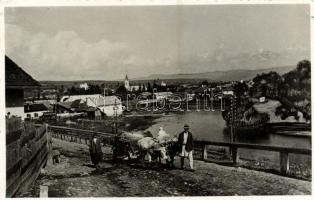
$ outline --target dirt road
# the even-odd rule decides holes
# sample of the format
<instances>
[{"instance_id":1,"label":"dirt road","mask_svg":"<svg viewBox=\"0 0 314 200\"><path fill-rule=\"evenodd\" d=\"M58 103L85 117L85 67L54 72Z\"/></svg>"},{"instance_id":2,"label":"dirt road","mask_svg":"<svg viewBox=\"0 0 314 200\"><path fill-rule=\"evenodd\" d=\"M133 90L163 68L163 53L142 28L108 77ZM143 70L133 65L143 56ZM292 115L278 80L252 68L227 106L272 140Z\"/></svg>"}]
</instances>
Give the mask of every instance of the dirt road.
<instances>
[{"instance_id":1,"label":"dirt road","mask_svg":"<svg viewBox=\"0 0 314 200\"><path fill-rule=\"evenodd\" d=\"M166 170L162 168L145 168L139 165L112 165L109 161L109 149L105 147L105 158L108 157L108 162L103 162L100 170L95 170L91 165L87 146L54 139L53 143L55 147L59 148L62 154L61 159L61 163L47 166L45 173L40 176L34 186L29 192L22 195L24 197L33 197L39 195L39 185L48 185L49 191L48 193L49 197L104 197L109 196L113 197L136 196L206 196L233 195L290 195L311 194L311 182L289 178L268 173L245 169L245 168L224 166L212 163L207 163L200 161L195 161L196 171L192 172L179 170ZM177 158L176 166L179 166Z\"/></svg>"}]
</instances>

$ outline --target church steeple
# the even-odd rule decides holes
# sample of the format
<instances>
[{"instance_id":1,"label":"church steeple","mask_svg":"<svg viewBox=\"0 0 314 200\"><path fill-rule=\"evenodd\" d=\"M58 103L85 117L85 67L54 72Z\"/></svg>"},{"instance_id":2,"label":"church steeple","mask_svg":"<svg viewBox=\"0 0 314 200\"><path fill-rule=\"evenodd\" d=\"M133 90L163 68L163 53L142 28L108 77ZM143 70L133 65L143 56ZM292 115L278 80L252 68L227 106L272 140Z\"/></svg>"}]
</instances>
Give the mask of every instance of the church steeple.
<instances>
[{"instance_id":1,"label":"church steeple","mask_svg":"<svg viewBox=\"0 0 314 200\"><path fill-rule=\"evenodd\" d=\"M127 74L126 74L124 82L124 85L127 90L130 90L130 85L129 80Z\"/></svg>"}]
</instances>

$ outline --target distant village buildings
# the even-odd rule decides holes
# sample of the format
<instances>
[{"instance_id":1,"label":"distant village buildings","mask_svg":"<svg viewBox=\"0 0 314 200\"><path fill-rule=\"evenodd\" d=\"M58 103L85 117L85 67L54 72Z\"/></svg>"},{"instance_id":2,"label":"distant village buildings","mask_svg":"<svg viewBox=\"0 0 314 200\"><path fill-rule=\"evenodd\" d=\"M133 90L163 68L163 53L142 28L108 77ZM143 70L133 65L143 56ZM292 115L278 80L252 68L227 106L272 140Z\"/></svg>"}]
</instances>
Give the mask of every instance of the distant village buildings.
<instances>
[{"instance_id":1,"label":"distant village buildings","mask_svg":"<svg viewBox=\"0 0 314 200\"><path fill-rule=\"evenodd\" d=\"M124 86L127 90L128 91L139 91L139 90L141 86L139 85L132 85L131 86L130 81L127 75L126 74L124 82Z\"/></svg>"},{"instance_id":2,"label":"distant village buildings","mask_svg":"<svg viewBox=\"0 0 314 200\"><path fill-rule=\"evenodd\" d=\"M168 99L173 96L173 93L171 92L157 92L153 93L155 99L158 100Z\"/></svg>"},{"instance_id":3,"label":"distant village buildings","mask_svg":"<svg viewBox=\"0 0 314 200\"><path fill-rule=\"evenodd\" d=\"M57 88L45 87L41 88L41 95L34 96L23 93L29 89L36 95L36 89L40 90L40 84L18 66L9 58L5 56L6 68L6 114L12 116L19 116L23 119L37 119L51 115L58 118L77 116L87 117L90 119L100 119L106 116L122 115L124 108L122 101L126 100L125 96L129 94L141 95L142 100L157 101L165 100L169 102L176 101L176 97L179 96L184 100L191 101L201 97L209 96L215 99L229 98L234 95L235 87L236 83L232 82L222 83L214 85L206 80L198 83L172 83L168 84L163 80L158 80L147 81L144 83L132 84L127 74L124 80L124 84L119 86L118 89L111 89L118 85L108 87L100 86L105 91L101 95L100 88L97 84L98 90L92 90L88 93L78 95L74 92L63 93L63 88ZM79 89L89 90L94 87L85 82L78 85ZM242 81L238 83L249 85L248 87L254 85L254 81ZM76 90L73 85L71 89Z\"/></svg>"},{"instance_id":4,"label":"distant village buildings","mask_svg":"<svg viewBox=\"0 0 314 200\"><path fill-rule=\"evenodd\" d=\"M94 94L92 95L79 95L63 96L60 100L60 106L65 107L66 109L66 105L73 102L78 102L78 104L82 103L86 105L88 109L89 108L94 108L94 109L99 111L105 115L108 116L114 116L115 114L120 115L122 114L123 109L121 100L116 96L105 96L98 94ZM68 105L68 112L74 111L73 106L71 107L72 103L71 105Z\"/></svg>"},{"instance_id":5,"label":"distant village buildings","mask_svg":"<svg viewBox=\"0 0 314 200\"><path fill-rule=\"evenodd\" d=\"M87 83L84 83L80 84L79 88L86 90L90 89L89 88L89 85Z\"/></svg>"}]
</instances>

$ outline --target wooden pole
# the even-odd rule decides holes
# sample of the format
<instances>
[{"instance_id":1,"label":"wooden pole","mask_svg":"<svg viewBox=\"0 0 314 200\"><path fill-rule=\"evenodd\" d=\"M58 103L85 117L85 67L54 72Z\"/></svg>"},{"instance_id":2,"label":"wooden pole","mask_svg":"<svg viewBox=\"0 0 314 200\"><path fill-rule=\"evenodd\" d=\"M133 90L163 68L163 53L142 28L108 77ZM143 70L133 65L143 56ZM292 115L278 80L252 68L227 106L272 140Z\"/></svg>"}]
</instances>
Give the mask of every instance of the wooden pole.
<instances>
[{"instance_id":1,"label":"wooden pole","mask_svg":"<svg viewBox=\"0 0 314 200\"><path fill-rule=\"evenodd\" d=\"M40 185L40 198L48 198L48 186Z\"/></svg>"},{"instance_id":2,"label":"wooden pole","mask_svg":"<svg viewBox=\"0 0 314 200\"><path fill-rule=\"evenodd\" d=\"M231 147L232 151L232 158L233 164L237 164L239 160L238 150L237 147L233 147L235 146Z\"/></svg>"},{"instance_id":3,"label":"wooden pole","mask_svg":"<svg viewBox=\"0 0 314 200\"><path fill-rule=\"evenodd\" d=\"M289 172L289 156L287 152L280 152L280 172L285 175L286 174Z\"/></svg>"},{"instance_id":4,"label":"wooden pole","mask_svg":"<svg viewBox=\"0 0 314 200\"><path fill-rule=\"evenodd\" d=\"M205 160L207 159L207 145L204 145L202 155L202 159Z\"/></svg>"}]
</instances>

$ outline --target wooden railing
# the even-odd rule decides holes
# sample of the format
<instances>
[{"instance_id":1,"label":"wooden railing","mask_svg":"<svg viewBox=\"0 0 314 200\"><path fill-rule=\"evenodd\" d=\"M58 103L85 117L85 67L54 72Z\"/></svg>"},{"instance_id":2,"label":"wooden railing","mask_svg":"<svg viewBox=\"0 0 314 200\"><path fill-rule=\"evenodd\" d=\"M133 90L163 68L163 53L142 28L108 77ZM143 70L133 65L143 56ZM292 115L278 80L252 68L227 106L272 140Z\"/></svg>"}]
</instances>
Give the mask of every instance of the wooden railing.
<instances>
[{"instance_id":1,"label":"wooden railing","mask_svg":"<svg viewBox=\"0 0 314 200\"><path fill-rule=\"evenodd\" d=\"M311 155L312 151L311 149L297 148L287 147L277 146L261 145L257 144L237 143L220 142L206 141L195 141L195 144L202 147L202 159L205 160L207 159L207 146L211 145L212 146L221 146L228 147L231 151L232 158L233 164L237 164L239 160L238 148L239 149L250 149L268 151L279 152L280 154L280 172L283 174L287 174L289 170L289 154L298 154Z\"/></svg>"},{"instance_id":2,"label":"wooden railing","mask_svg":"<svg viewBox=\"0 0 314 200\"><path fill-rule=\"evenodd\" d=\"M107 144L111 144L111 139L113 139L114 135L109 133L99 132L80 129L71 128L59 126L48 126L48 130L51 134L52 137L61 139L62 140L67 140L67 141L79 143L88 145L90 140L93 135L95 135Z\"/></svg>"},{"instance_id":3,"label":"wooden railing","mask_svg":"<svg viewBox=\"0 0 314 200\"><path fill-rule=\"evenodd\" d=\"M250 149L267 151L280 152L280 172L283 174L287 174L289 170L289 154L298 154L311 155L312 149L297 148L277 146L272 146L255 144L239 143L218 142L210 141L195 141L194 143L197 148L194 150L201 149L202 156L200 160L207 160L207 156L208 152L207 146L220 146L229 148L232 156L232 160L233 164L238 164L239 158L238 149ZM112 134L100 132L86 130L70 128L57 126L49 126L48 129L53 137L61 139L84 144L88 145L89 141L94 133L98 137L103 139L102 141L106 144L110 145L114 135Z\"/></svg>"}]
</instances>

